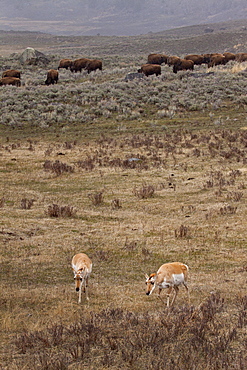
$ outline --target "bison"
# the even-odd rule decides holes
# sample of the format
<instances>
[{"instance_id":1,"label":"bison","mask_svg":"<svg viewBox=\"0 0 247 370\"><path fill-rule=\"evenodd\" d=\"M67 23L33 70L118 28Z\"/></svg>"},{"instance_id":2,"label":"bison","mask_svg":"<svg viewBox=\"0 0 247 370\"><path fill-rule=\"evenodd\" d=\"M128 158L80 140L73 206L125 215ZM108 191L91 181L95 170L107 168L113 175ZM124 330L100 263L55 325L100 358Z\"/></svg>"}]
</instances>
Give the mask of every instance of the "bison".
<instances>
[{"instance_id":1,"label":"bison","mask_svg":"<svg viewBox=\"0 0 247 370\"><path fill-rule=\"evenodd\" d=\"M210 59L212 55L211 53L205 53L207 54L203 54L204 62L202 63L208 64L210 61Z\"/></svg>"},{"instance_id":2,"label":"bison","mask_svg":"<svg viewBox=\"0 0 247 370\"><path fill-rule=\"evenodd\" d=\"M57 70L52 69L47 72L47 78L45 82L46 86L47 85L53 84L58 82L58 78L59 74Z\"/></svg>"},{"instance_id":3,"label":"bison","mask_svg":"<svg viewBox=\"0 0 247 370\"><path fill-rule=\"evenodd\" d=\"M192 60L194 63L194 65L200 65L206 62L204 62L204 56L202 55L194 54L190 54L188 55L187 55L183 58L186 60Z\"/></svg>"},{"instance_id":4,"label":"bison","mask_svg":"<svg viewBox=\"0 0 247 370\"><path fill-rule=\"evenodd\" d=\"M177 56L172 56L168 57L168 58L167 62L168 66L172 66L179 60L181 59Z\"/></svg>"},{"instance_id":5,"label":"bison","mask_svg":"<svg viewBox=\"0 0 247 370\"><path fill-rule=\"evenodd\" d=\"M2 73L2 77L15 77L20 79L21 77L21 72L17 70L11 69L9 70L7 70Z\"/></svg>"},{"instance_id":6,"label":"bison","mask_svg":"<svg viewBox=\"0 0 247 370\"><path fill-rule=\"evenodd\" d=\"M147 63L149 64L153 64L160 65L163 63L167 63L168 56L163 54L157 54L153 53L148 55L148 59Z\"/></svg>"},{"instance_id":7,"label":"bison","mask_svg":"<svg viewBox=\"0 0 247 370\"><path fill-rule=\"evenodd\" d=\"M11 85L19 87L21 86L21 80L19 78L13 77L4 77L0 79L0 86L9 85Z\"/></svg>"},{"instance_id":8,"label":"bison","mask_svg":"<svg viewBox=\"0 0 247 370\"><path fill-rule=\"evenodd\" d=\"M225 63L228 63L230 61L234 61L236 57L237 56L233 53L228 52L224 52L223 54L225 58Z\"/></svg>"},{"instance_id":9,"label":"bison","mask_svg":"<svg viewBox=\"0 0 247 370\"><path fill-rule=\"evenodd\" d=\"M212 67L219 65L224 65L226 63L225 58L226 57L222 54L220 54L214 53L216 54L212 54L210 58L210 62L209 60L208 65L209 68Z\"/></svg>"},{"instance_id":10,"label":"bison","mask_svg":"<svg viewBox=\"0 0 247 370\"><path fill-rule=\"evenodd\" d=\"M85 68L87 71L89 73L93 71L96 71L98 68L101 72L102 70L102 61L100 60L95 59L93 60L89 60L87 63Z\"/></svg>"},{"instance_id":11,"label":"bison","mask_svg":"<svg viewBox=\"0 0 247 370\"><path fill-rule=\"evenodd\" d=\"M205 53L207 54L203 54L204 59L204 63L206 64L210 63L212 57L218 56L218 55L222 56L224 54L214 53Z\"/></svg>"},{"instance_id":12,"label":"bison","mask_svg":"<svg viewBox=\"0 0 247 370\"><path fill-rule=\"evenodd\" d=\"M247 61L247 53L237 53L236 56L236 61L241 62Z\"/></svg>"},{"instance_id":13,"label":"bison","mask_svg":"<svg viewBox=\"0 0 247 370\"><path fill-rule=\"evenodd\" d=\"M85 58L79 58L81 59L77 59L73 61L72 62L72 63L70 67L71 72L75 72L75 73L79 71L80 72L81 72L83 68L84 69L86 68L87 64L90 60L91 59Z\"/></svg>"},{"instance_id":14,"label":"bison","mask_svg":"<svg viewBox=\"0 0 247 370\"><path fill-rule=\"evenodd\" d=\"M71 59L61 59L59 63L58 70L61 68L63 68L67 70L69 68L70 68L73 62Z\"/></svg>"},{"instance_id":15,"label":"bison","mask_svg":"<svg viewBox=\"0 0 247 370\"><path fill-rule=\"evenodd\" d=\"M161 75L161 67L160 65L150 64L145 64L141 66L141 67L138 71L138 73L142 73L146 76L152 75L155 74L156 76Z\"/></svg>"},{"instance_id":16,"label":"bison","mask_svg":"<svg viewBox=\"0 0 247 370\"><path fill-rule=\"evenodd\" d=\"M180 59L176 61L173 66L173 72L176 73L179 71L184 70L193 70L194 68L194 62L191 60Z\"/></svg>"}]
</instances>

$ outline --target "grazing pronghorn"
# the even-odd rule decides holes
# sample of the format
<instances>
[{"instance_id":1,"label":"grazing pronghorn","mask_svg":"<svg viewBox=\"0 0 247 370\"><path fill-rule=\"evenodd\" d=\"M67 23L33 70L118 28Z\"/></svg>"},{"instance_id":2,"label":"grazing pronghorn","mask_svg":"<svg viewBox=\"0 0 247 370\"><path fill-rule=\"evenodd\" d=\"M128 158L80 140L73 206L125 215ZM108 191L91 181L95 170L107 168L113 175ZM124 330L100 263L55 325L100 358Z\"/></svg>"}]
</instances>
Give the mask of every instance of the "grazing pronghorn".
<instances>
[{"instance_id":1,"label":"grazing pronghorn","mask_svg":"<svg viewBox=\"0 0 247 370\"><path fill-rule=\"evenodd\" d=\"M83 285L84 287L84 291L86 295L86 299L89 300L88 293L88 280L92 270L92 262L89 257L85 254L84 253L80 253L75 255L72 259L72 268L74 272L75 287L77 292L79 292L79 299L78 303L81 303L81 291Z\"/></svg>"},{"instance_id":2,"label":"grazing pronghorn","mask_svg":"<svg viewBox=\"0 0 247 370\"><path fill-rule=\"evenodd\" d=\"M150 276L146 275L146 283L147 287L146 294L150 296L156 286L159 288L158 296L161 300L160 294L162 289L168 288L167 295L167 306L169 309L170 303L170 294L174 288L175 292L171 303L171 307L175 301L177 295L179 290L178 286L182 284L184 285L187 291L188 295L188 301L190 302L189 290L187 284L188 270L188 266L182 263L178 262L174 262L172 263L168 263L164 264L158 269L157 273L152 273Z\"/></svg>"}]
</instances>

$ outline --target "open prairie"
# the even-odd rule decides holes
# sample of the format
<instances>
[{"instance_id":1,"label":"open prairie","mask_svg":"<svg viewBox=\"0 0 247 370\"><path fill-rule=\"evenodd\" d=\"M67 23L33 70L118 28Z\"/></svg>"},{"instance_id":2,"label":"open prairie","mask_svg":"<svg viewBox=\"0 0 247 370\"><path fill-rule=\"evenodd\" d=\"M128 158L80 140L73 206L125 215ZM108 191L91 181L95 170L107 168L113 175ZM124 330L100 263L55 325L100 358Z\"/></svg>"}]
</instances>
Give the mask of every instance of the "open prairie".
<instances>
[{"instance_id":1,"label":"open prairie","mask_svg":"<svg viewBox=\"0 0 247 370\"><path fill-rule=\"evenodd\" d=\"M22 87L1 86L0 151L1 190L0 197L0 365L2 369L177 369L245 369L247 365L247 297L246 292L247 270L246 250L247 108L247 64L234 62L210 68L205 65L195 66L194 71L180 71L176 75L168 65L162 64L160 76L151 76L126 82L125 75L136 71L147 59L148 52L165 52L164 45L170 43L168 54L181 56L194 51L200 45L198 52L225 52L227 40L233 40L229 51L246 52L238 30L235 38L219 36L217 45L205 34L196 45L194 37L170 40L154 35L133 38L89 37L76 38L27 33L5 33L0 50L0 70L17 69L21 71ZM186 290L181 286L175 305L169 311L157 297L157 290L150 296L145 295L145 274L155 273L164 262L181 261L189 266L190 305L186 299ZM75 59L81 57L95 58L103 60L103 71L74 73L60 68L58 84L45 86L47 69L57 68L61 58ZM94 263L89 283L89 302L82 293L82 303L78 305L78 294L75 290L71 262L73 254L85 252ZM49 65L21 65L18 58L23 50L30 45L50 56Z\"/></svg>"}]
</instances>

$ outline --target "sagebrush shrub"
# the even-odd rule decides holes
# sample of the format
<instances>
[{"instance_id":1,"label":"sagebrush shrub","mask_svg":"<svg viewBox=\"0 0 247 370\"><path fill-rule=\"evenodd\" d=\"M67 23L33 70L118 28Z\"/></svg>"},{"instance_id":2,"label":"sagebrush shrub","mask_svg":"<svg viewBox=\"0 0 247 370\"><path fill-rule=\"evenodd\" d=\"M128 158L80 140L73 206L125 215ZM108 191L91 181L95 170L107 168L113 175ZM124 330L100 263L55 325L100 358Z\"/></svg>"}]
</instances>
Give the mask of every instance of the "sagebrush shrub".
<instances>
[{"instance_id":1,"label":"sagebrush shrub","mask_svg":"<svg viewBox=\"0 0 247 370\"><path fill-rule=\"evenodd\" d=\"M47 213L49 217L56 217L54 218L61 217L73 217L75 216L77 211L71 206L60 206L57 204L53 204L49 206L48 207Z\"/></svg>"},{"instance_id":2,"label":"sagebrush shrub","mask_svg":"<svg viewBox=\"0 0 247 370\"><path fill-rule=\"evenodd\" d=\"M88 197L91 201L93 205L97 206L102 204L104 200L104 191L100 191L100 192L89 193L88 196Z\"/></svg>"},{"instance_id":3,"label":"sagebrush shrub","mask_svg":"<svg viewBox=\"0 0 247 370\"><path fill-rule=\"evenodd\" d=\"M51 160L46 160L43 166L43 168L47 171L49 170L55 173L57 176L62 174L63 173L70 173L74 172L74 168L71 166L65 163L63 163L58 160L54 161L56 162L49 161Z\"/></svg>"},{"instance_id":4,"label":"sagebrush shrub","mask_svg":"<svg viewBox=\"0 0 247 370\"><path fill-rule=\"evenodd\" d=\"M134 195L141 199L146 199L154 196L155 191L155 187L152 185L148 184L144 184L139 188L135 187L133 190Z\"/></svg>"},{"instance_id":5,"label":"sagebrush shrub","mask_svg":"<svg viewBox=\"0 0 247 370\"><path fill-rule=\"evenodd\" d=\"M212 293L197 307L192 306L172 307L169 313L165 309L142 312L133 312L117 307L110 307L98 312L90 312L90 315L83 314L74 322L67 326L55 323L41 330L31 332L27 331L17 336L14 340L15 347L22 355L18 359L20 365L24 363L28 369L35 364L32 368L65 369L70 367L83 368L91 368L92 363L97 363L97 368L136 369L141 370L150 369L157 370L164 369L171 370L178 369L189 370L193 369L204 370L209 368L213 370L224 369L246 369L247 362L244 339L236 348L236 341L246 324L247 297L236 297L236 311L234 317L229 314L227 306L219 293Z\"/></svg>"}]
</instances>

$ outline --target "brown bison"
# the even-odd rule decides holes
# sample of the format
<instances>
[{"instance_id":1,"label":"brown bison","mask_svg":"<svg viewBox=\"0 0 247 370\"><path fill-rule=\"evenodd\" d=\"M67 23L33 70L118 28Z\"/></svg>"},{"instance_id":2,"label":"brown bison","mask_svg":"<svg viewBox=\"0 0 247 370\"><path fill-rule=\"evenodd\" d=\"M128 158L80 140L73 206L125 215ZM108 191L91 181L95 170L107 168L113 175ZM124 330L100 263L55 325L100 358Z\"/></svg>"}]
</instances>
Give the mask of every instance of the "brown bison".
<instances>
[{"instance_id":1,"label":"brown bison","mask_svg":"<svg viewBox=\"0 0 247 370\"><path fill-rule=\"evenodd\" d=\"M212 67L219 65L224 65L226 63L225 58L226 57L222 54L220 54L214 53L216 54L212 54L210 58L210 62L209 60L208 65L209 68Z\"/></svg>"},{"instance_id":2,"label":"brown bison","mask_svg":"<svg viewBox=\"0 0 247 370\"><path fill-rule=\"evenodd\" d=\"M47 72L47 78L45 82L46 85L54 84L58 82L58 77L59 75L57 70L52 69Z\"/></svg>"},{"instance_id":3,"label":"brown bison","mask_svg":"<svg viewBox=\"0 0 247 370\"><path fill-rule=\"evenodd\" d=\"M21 86L21 80L19 78L13 77L4 77L0 79L0 86L9 85L11 85L19 87Z\"/></svg>"},{"instance_id":4,"label":"brown bison","mask_svg":"<svg viewBox=\"0 0 247 370\"><path fill-rule=\"evenodd\" d=\"M163 63L167 63L168 56L163 54L157 54L153 53L148 55L148 59L147 63L149 64L153 64L160 65Z\"/></svg>"},{"instance_id":5,"label":"brown bison","mask_svg":"<svg viewBox=\"0 0 247 370\"><path fill-rule=\"evenodd\" d=\"M68 59L61 59L59 63L58 70L61 68L63 68L67 70L69 68L70 68L73 62L72 60Z\"/></svg>"},{"instance_id":6,"label":"brown bison","mask_svg":"<svg viewBox=\"0 0 247 370\"><path fill-rule=\"evenodd\" d=\"M179 71L184 70L193 70L194 68L194 62L191 60L180 59L176 61L173 66L173 72L176 73Z\"/></svg>"},{"instance_id":7,"label":"brown bison","mask_svg":"<svg viewBox=\"0 0 247 370\"><path fill-rule=\"evenodd\" d=\"M102 70L102 61L100 60L95 59L93 60L89 60L86 65L86 68L85 68L87 71L89 73L93 71L96 71L98 68L101 72Z\"/></svg>"},{"instance_id":8,"label":"brown bison","mask_svg":"<svg viewBox=\"0 0 247 370\"><path fill-rule=\"evenodd\" d=\"M204 62L204 56L202 55L194 54L190 54L188 55L187 55L183 58L186 60L192 60L194 63L194 65L200 65L206 62Z\"/></svg>"},{"instance_id":9,"label":"brown bison","mask_svg":"<svg viewBox=\"0 0 247 370\"><path fill-rule=\"evenodd\" d=\"M210 63L212 57L218 56L222 56L224 54L214 53L206 53L208 54L203 54L204 59L204 63L208 64L209 63Z\"/></svg>"},{"instance_id":10,"label":"brown bison","mask_svg":"<svg viewBox=\"0 0 247 370\"><path fill-rule=\"evenodd\" d=\"M20 79L21 77L21 72L17 70L11 69L9 70L7 70L2 73L2 77L15 77Z\"/></svg>"},{"instance_id":11,"label":"brown bison","mask_svg":"<svg viewBox=\"0 0 247 370\"><path fill-rule=\"evenodd\" d=\"M236 61L241 62L247 61L247 53L237 53L236 56Z\"/></svg>"},{"instance_id":12,"label":"brown bison","mask_svg":"<svg viewBox=\"0 0 247 370\"><path fill-rule=\"evenodd\" d=\"M138 73L142 73L146 76L152 75L155 74L156 76L161 75L161 67L160 65L150 64L145 64L141 66L141 67L138 71Z\"/></svg>"},{"instance_id":13,"label":"brown bison","mask_svg":"<svg viewBox=\"0 0 247 370\"><path fill-rule=\"evenodd\" d=\"M172 56L168 57L168 58L167 62L168 66L173 66L176 62L180 60L180 58L176 56Z\"/></svg>"},{"instance_id":14,"label":"brown bison","mask_svg":"<svg viewBox=\"0 0 247 370\"><path fill-rule=\"evenodd\" d=\"M228 52L224 52L223 54L225 58L225 63L228 63L230 61L234 61L236 57L237 56L233 53Z\"/></svg>"},{"instance_id":15,"label":"brown bison","mask_svg":"<svg viewBox=\"0 0 247 370\"><path fill-rule=\"evenodd\" d=\"M211 53L205 53L207 54L203 54L204 62L202 63L208 64L210 61L210 59L212 55Z\"/></svg>"},{"instance_id":16,"label":"brown bison","mask_svg":"<svg viewBox=\"0 0 247 370\"><path fill-rule=\"evenodd\" d=\"M71 72L75 72L75 73L79 71L80 72L81 72L83 68L84 69L86 68L87 64L90 60L91 59L85 58L79 58L81 59L77 59L73 61L70 67Z\"/></svg>"}]
</instances>

